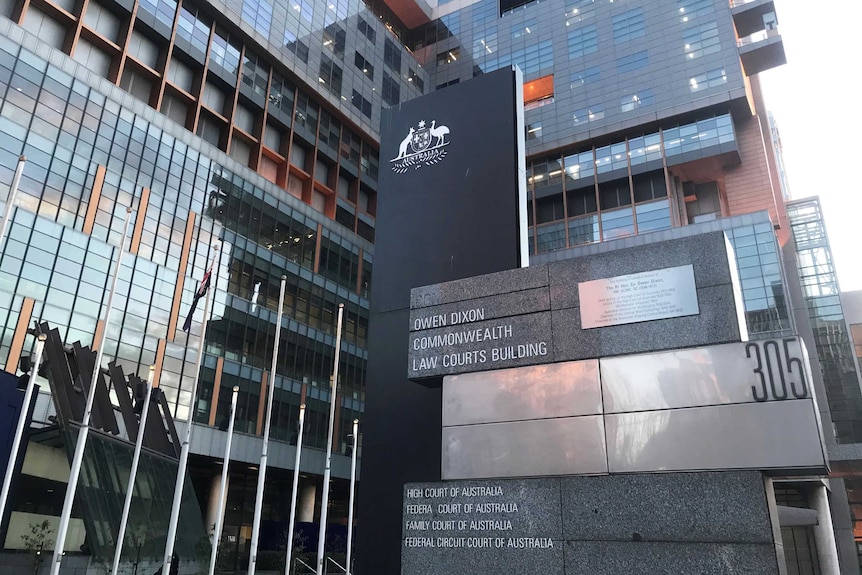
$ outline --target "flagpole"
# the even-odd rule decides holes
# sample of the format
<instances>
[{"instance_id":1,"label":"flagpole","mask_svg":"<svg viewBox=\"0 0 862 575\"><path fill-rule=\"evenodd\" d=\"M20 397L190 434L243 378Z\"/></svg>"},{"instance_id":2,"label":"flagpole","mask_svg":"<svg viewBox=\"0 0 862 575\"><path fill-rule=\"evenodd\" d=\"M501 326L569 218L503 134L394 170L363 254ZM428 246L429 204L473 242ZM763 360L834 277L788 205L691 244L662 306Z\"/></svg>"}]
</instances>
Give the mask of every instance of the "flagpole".
<instances>
[{"instance_id":1,"label":"flagpole","mask_svg":"<svg viewBox=\"0 0 862 575\"><path fill-rule=\"evenodd\" d=\"M19 157L17 166L13 178L7 198L5 208L0 226L0 246L3 245L8 224L13 210L20 181L26 161L26 157L22 155Z\"/></svg>"},{"instance_id":2,"label":"flagpole","mask_svg":"<svg viewBox=\"0 0 862 575\"><path fill-rule=\"evenodd\" d=\"M293 482L292 489L288 533L285 575L290 575L290 571L292 555L297 493L300 469L300 463L304 424L305 404L301 404L299 414L299 425L298 436L295 454Z\"/></svg>"},{"instance_id":3,"label":"flagpole","mask_svg":"<svg viewBox=\"0 0 862 575\"><path fill-rule=\"evenodd\" d=\"M336 331L335 352L331 382L330 412L324 474L319 535L317 554L317 575L324 575L324 570L325 537L328 508L329 485L331 473L331 466L332 448L336 407L337 384L344 303L338 305L337 327Z\"/></svg>"},{"instance_id":4,"label":"flagpole","mask_svg":"<svg viewBox=\"0 0 862 575\"><path fill-rule=\"evenodd\" d=\"M239 386L233 386L228 428L228 433L226 441L224 458L218 497L216 522L214 528L211 554L209 570L209 575L214 575L217 559L224 516L224 508L226 495L229 466L233 433L234 429L235 417Z\"/></svg>"},{"instance_id":5,"label":"flagpole","mask_svg":"<svg viewBox=\"0 0 862 575\"><path fill-rule=\"evenodd\" d=\"M211 276L210 283L206 292L203 321L202 322L195 372L192 386L188 420L181 448L172 506L167 535L162 569L162 573L166 575L170 573L170 566L173 555L186 472L195 411L199 378L202 365L206 332L209 318L211 297L215 287ZM214 253L212 262L210 266L210 271L214 266L220 246L217 242L213 247Z\"/></svg>"},{"instance_id":6,"label":"flagpole","mask_svg":"<svg viewBox=\"0 0 862 575\"><path fill-rule=\"evenodd\" d=\"M101 370L101 363L110 323L110 318L120 270L127 232L132 212L131 208L127 208L121 241L118 251L118 255L109 293L102 332L97 350L83 416L74 453L62 511L57 531L55 547L50 574L58 575L60 570L64 547L76 491L78 484L84 452L88 437L97 381Z\"/></svg>"},{"instance_id":7,"label":"flagpole","mask_svg":"<svg viewBox=\"0 0 862 575\"><path fill-rule=\"evenodd\" d=\"M352 568L351 564L352 552L353 519L354 509L355 485L356 474L357 456L358 432L359 420L354 418L353 425L353 443L351 467L351 475L349 495L349 508L346 557L346 575L350 575Z\"/></svg>"},{"instance_id":8,"label":"flagpole","mask_svg":"<svg viewBox=\"0 0 862 575\"><path fill-rule=\"evenodd\" d=\"M134 489L139 462L149 410L153 387L155 366L150 365L144 402L130 472L116 545L112 568L111 575L117 575L123 547L125 535Z\"/></svg>"},{"instance_id":9,"label":"flagpole","mask_svg":"<svg viewBox=\"0 0 862 575\"><path fill-rule=\"evenodd\" d=\"M6 472L0 493L0 520L4 517L5 509L11 485L12 478L17 464L20 446L30 410L30 405L35 385L35 380L43 353L45 342L48 337L44 334L40 334L37 339L35 354L35 361L32 365L20 412L7 466Z\"/></svg>"},{"instance_id":10,"label":"flagpole","mask_svg":"<svg viewBox=\"0 0 862 575\"><path fill-rule=\"evenodd\" d=\"M258 476L249 560L247 575L254 575L256 566L258 543L267 465L268 448L275 384L281 328L283 313L283 305L287 276L282 274L275 332L275 337L268 389L268 394L262 450L258 472Z\"/></svg>"}]
</instances>

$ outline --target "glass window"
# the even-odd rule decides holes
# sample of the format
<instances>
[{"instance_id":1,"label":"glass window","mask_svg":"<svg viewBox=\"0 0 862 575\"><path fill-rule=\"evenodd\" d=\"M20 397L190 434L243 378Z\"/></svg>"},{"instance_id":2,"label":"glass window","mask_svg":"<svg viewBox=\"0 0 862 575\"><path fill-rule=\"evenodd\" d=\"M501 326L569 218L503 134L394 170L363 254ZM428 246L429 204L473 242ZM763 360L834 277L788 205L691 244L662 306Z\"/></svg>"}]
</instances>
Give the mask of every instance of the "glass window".
<instances>
[{"instance_id":1,"label":"glass window","mask_svg":"<svg viewBox=\"0 0 862 575\"><path fill-rule=\"evenodd\" d=\"M602 239L606 241L628 236L634 234L634 229L633 216L631 206L615 210L601 212Z\"/></svg>"},{"instance_id":2,"label":"glass window","mask_svg":"<svg viewBox=\"0 0 862 575\"><path fill-rule=\"evenodd\" d=\"M565 226L565 222L559 222L553 224L536 227L537 241L537 253L541 253L561 249L566 247Z\"/></svg>"},{"instance_id":3,"label":"glass window","mask_svg":"<svg viewBox=\"0 0 862 575\"><path fill-rule=\"evenodd\" d=\"M408 82L411 82L420 92L424 92L424 82L420 76L411 68L409 71Z\"/></svg>"},{"instance_id":4,"label":"glass window","mask_svg":"<svg viewBox=\"0 0 862 575\"><path fill-rule=\"evenodd\" d=\"M269 110L273 112L275 108L282 113L288 119L293 113L293 107L295 96L295 86L288 80L283 77L274 71L269 96Z\"/></svg>"},{"instance_id":5,"label":"glass window","mask_svg":"<svg viewBox=\"0 0 862 575\"><path fill-rule=\"evenodd\" d=\"M536 74L550 71L553 67L553 47L551 41L544 41L510 53L501 55L497 58L489 58L479 67L485 72L489 72L497 69L515 64L519 66L526 75ZM438 58L447 54L443 53Z\"/></svg>"},{"instance_id":6,"label":"glass window","mask_svg":"<svg viewBox=\"0 0 862 575\"><path fill-rule=\"evenodd\" d=\"M661 160L661 141L660 136L658 133L632 139L629 143L629 150L630 162L632 166L644 163L648 161L657 160Z\"/></svg>"},{"instance_id":7,"label":"glass window","mask_svg":"<svg viewBox=\"0 0 862 575\"><path fill-rule=\"evenodd\" d=\"M371 118L371 113L372 109L371 102L365 98L358 92L355 90L353 90L351 101L352 105L357 109L364 115L369 118Z\"/></svg>"},{"instance_id":8,"label":"glass window","mask_svg":"<svg viewBox=\"0 0 862 575\"><path fill-rule=\"evenodd\" d=\"M669 203L667 200L637 205L635 209L639 234L651 231L666 229L671 227L671 219Z\"/></svg>"},{"instance_id":9,"label":"glass window","mask_svg":"<svg viewBox=\"0 0 862 575\"><path fill-rule=\"evenodd\" d=\"M212 42L212 47L210 53L210 63L216 64L232 75L236 73L239 66L241 49L238 44L232 40L228 32L217 26Z\"/></svg>"},{"instance_id":10,"label":"glass window","mask_svg":"<svg viewBox=\"0 0 862 575\"><path fill-rule=\"evenodd\" d=\"M687 59L694 59L705 55L719 52L721 49L717 24L714 21L709 23L694 27L684 31L683 37L684 47L684 51Z\"/></svg>"},{"instance_id":11,"label":"glass window","mask_svg":"<svg viewBox=\"0 0 862 575\"><path fill-rule=\"evenodd\" d=\"M383 73L382 96L384 102L391 106L396 105L400 103L400 86L396 80L391 77L384 71Z\"/></svg>"},{"instance_id":12,"label":"glass window","mask_svg":"<svg viewBox=\"0 0 862 575\"><path fill-rule=\"evenodd\" d=\"M622 178L613 181L603 182L599 184L599 199L601 210L607 210L623 206L627 206L631 204L631 195L628 178Z\"/></svg>"},{"instance_id":13,"label":"glass window","mask_svg":"<svg viewBox=\"0 0 862 575\"><path fill-rule=\"evenodd\" d=\"M599 232L598 215L592 215L590 216L576 218L569 221L569 246L575 246L587 244L596 243L600 241Z\"/></svg>"},{"instance_id":14,"label":"glass window","mask_svg":"<svg viewBox=\"0 0 862 575\"><path fill-rule=\"evenodd\" d=\"M359 32L363 34L372 44L376 42L376 32L371 24L361 17L358 17L357 26Z\"/></svg>"},{"instance_id":15,"label":"glass window","mask_svg":"<svg viewBox=\"0 0 862 575\"><path fill-rule=\"evenodd\" d=\"M681 23L685 24L697 18L714 13L714 0L677 0L679 18Z\"/></svg>"},{"instance_id":16,"label":"glass window","mask_svg":"<svg viewBox=\"0 0 862 575\"><path fill-rule=\"evenodd\" d=\"M596 25L590 25L573 31L568 34L568 49L570 59L575 59L598 51L597 30Z\"/></svg>"},{"instance_id":17,"label":"glass window","mask_svg":"<svg viewBox=\"0 0 862 575\"><path fill-rule=\"evenodd\" d=\"M618 58L616 64L618 73L624 73L643 68L649 65L649 60L648 51L639 51L639 52Z\"/></svg>"},{"instance_id":18,"label":"glass window","mask_svg":"<svg viewBox=\"0 0 862 575\"><path fill-rule=\"evenodd\" d=\"M343 58L346 40L346 31L336 24L332 24L323 29L323 47L331 51L336 57Z\"/></svg>"},{"instance_id":19,"label":"glass window","mask_svg":"<svg viewBox=\"0 0 862 575\"><path fill-rule=\"evenodd\" d=\"M172 27L177 8L177 2L174 0L140 0L139 6L155 16L161 22L168 27Z\"/></svg>"},{"instance_id":20,"label":"glass window","mask_svg":"<svg viewBox=\"0 0 862 575\"><path fill-rule=\"evenodd\" d=\"M571 0L567 2L565 15L566 19L566 26L570 26L575 25L588 19L593 17L596 5L596 0Z\"/></svg>"},{"instance_id":21,"label":"glass window","mask_svg":"<svg viewBox=\"0 0 862 575\"><path fill-rule=\"evenodd\" d=\"M364 74L371 80L375 79L374 78L374 68L369 61L368 61L357 51L355 54L354 63L356 68L358 69Z\"/></svg>"},{"instance_id":22,"label":"glass window","mask_svg":"<svg viewBox=\"0 0 862 575\"><path fill-rule=\"evenodd\" d=\"M636 174L632 176L635 202L643 202L665 197L667 196L667 190L663 171L655 171L646 173Z\"/></svg>"},{"instance_id":23,"label":"glass window","mask_svg":"<svg viewBox=\"0 0 862 575\"><path fill-rule=\"evenodd\" d=\"M522 23L516 24L511 27L511 35L512 39L517 39L526 36L528 36L537 30L537 21L535 18L531 18Z\"/></svg>"},{"instance_id":24,"label":"glass window","mask_svg":"<svg viewBox=\"0 0 862 575\"><path fill-rule=\"evenodd\" d=\"M460 55L460 47L455 47L450 50L443 52L437 54L437 66L443 66L453 63L457 61Z\"/></svg>"},{"instance_id":25,"label":"glass window","mask_svg":"<svg viewBox=\"0 0 862 575\"><path fill-rule=\"evenodd\" d=\"M570 80L570 89L574 90L588 84L599 81L600 77L600 66L594 66L572 73Z\"/></svg>"},{"instance_id":26,"label":"glass window","mask_svg":"<svg viewBox=\"0 0 862 575\"><path fill-rule=\"evenodd\" d=\"M644 12L642 8L638 8L624 12L613 17L613 31L615 43L623 43L645 35L645 29Z\"/></svg>"},{"instance_id":27,"label":"glass window","mask_svg":"<svg viewBox=\"0 0 862 575\"><path fill-rule=\"evenodd\" d=\"M697 92L708 88L722 85L727 82L727 76L724 68L717 68L701 74L691 77L689 81L689 87L692 92Z\"/></svg>"},{"instance_id":28,"label":"glass window","mask_svg":"<svg viewBox=\"0 0 862 575\"><path fill-rule=\"evenodd\" d=\"M272 3L267 0L244 0L241 13L242 19L265 37L269 36L272 19L273 11Z\"/></svg>"},{"instance_id":29,"label":"glass window","mask_svg":"<svg viewBox=\"0 0 862 575\"><path fill-rule=\"evenodd\" d=\"M262 96L266 96L267 87L269 76L269 67L264 59L247 49L243 60L242 83L254 93Z\"/></svg>"},{"instance_id":30,"label":"glass window","mask_svg":"<svg viewBox=\"0 0 862 575\"><path fill-rule=\"evenodd\" d=\"M397 45L388 38L386 38L384 48L384 63L392 70L399 74L400 74L401 64L401 53Z\"/></svg>"},{"instance_id":31,"label":"glass window","mask_svg":"<svg viewBox=\"0 0 862 575\"><path fill-rule=\"evenodd\" d=\"M297 39L296 35L289 30L285 30L283 43L287 49L295 54L298 59L305 63L308 63L309 51L308 46L302 41Z\"/></svg>"},{"instance_id":32,"label":"glass window","mask_svg":"<svg viewBox=\"0 0 862 575\"><path fill-rule=\"evenodd\" d=\"M321 56L320 72L318 80L328 91L336 96L340 97L341 95L343 70L331 60L325 56Z\"/></svg>"},{"instance_id":33,"label":"glass window","mask_svg":"<svg viewBox=\"0 0 862 575\"><path fill-rule=\"evenodd\" d=\"M652 105L655 103L654 95L652 90L646 89L648 90L642 90L633 94L624 96L620 101L621 107L621 112L626 112L633 111L639 108Z\"/></svg>"},{"instance_id":34,"label":"glass window","mask_svg":"<svg viewBox=\"0 0 862 575\"><path fill-rule=\"evenodd\" d=\"M567 185L567 189L572 188L568 183L573 183L582 178L591 178L595 172L594 167L593 152L591 150L585 152L573 154L564 158Z\"/></svg>"},{"instance_id":35,"label":"glass window","mask_svg":"<svg viewBox=\"0 0 862 575\"><path fill-rule=\"evenodd\" d=\"M195 48L198 50L205 55L209 41L211 23L195 6L185 1L180 12L180 16L177 27L177 35L188 41Z\"/></svg>"},{"instance_id":36,"label":"glass window","mask_svg":"<svg viewBox=\"0 0 862 575\"><path fill-rule=\"evenodd\" d=\"M496 0L481 0L471 5L472 21L474 28L488 22L494 21L498 16Z\"/></svg>"},{"instance_id":37,"label":"glass window","mask_svg":"<svg viewBox=\"0 0 862 575\"><path fill-rule=\"evenodd\" d=\"M483 31L478 31L474 37L473 48L473 54L475 59L481 59L497 52L498 43L497 30L495 28Z\"/></svg>"},{"instance_id":38,"label":"glass window","mask_svg":"<svg viewBox=\"0 0 862 575\"><path fill-rule=\"evenodd\" d=\"M586 108L575 110L572 115L574 124L579 125L597 121L604 118L604 109L602 104L596 104Z\"/></svg>"}]
</instances>

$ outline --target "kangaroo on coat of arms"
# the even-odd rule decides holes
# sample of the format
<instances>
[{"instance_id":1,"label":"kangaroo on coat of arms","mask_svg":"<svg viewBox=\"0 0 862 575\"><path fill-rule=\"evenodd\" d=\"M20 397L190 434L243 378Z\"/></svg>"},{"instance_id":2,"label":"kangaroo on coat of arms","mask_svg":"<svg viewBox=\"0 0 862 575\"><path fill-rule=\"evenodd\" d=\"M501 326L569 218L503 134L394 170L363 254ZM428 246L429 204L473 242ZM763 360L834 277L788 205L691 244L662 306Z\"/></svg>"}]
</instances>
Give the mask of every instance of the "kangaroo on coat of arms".
<instances>
[{"instance_id":1,"label":"kangaroo on coat of arms","mask_svg":"<svg viewBox=\"0 0 862 575\"><path fill-rule=\"evenodd\" d=\"M450 132L449 128L444 125L436 126L436 120L432 121L430 128L426 126L426 122L422 119L416 128L411 127L407 135L400 143L398 156L390 161L393 169L396 173L405 173L410 166L417 169L423 165L430 165L435 164L445 157L447 152L445 148L450 143L445 139Z\"/></svg>"}]
</instances>

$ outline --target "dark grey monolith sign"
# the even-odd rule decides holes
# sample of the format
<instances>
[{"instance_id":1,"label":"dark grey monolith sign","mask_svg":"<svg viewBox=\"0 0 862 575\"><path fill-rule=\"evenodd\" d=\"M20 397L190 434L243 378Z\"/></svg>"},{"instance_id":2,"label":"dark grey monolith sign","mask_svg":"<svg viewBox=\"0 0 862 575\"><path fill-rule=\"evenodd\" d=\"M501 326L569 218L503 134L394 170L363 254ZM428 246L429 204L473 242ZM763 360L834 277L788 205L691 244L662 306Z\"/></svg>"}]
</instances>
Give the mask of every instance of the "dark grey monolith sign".
<instances>
[{"instance_id":1,"label":"dark grey monolith sign","mask_svg":"<svg viewBox=\"0 0 862 575\"><path fill-rule=\"evenodd\" d=\"M357 492L357 528L356 573L372 575L391 574L400 570L401 492L405 483L440 479L440 388L411 385L405 372L411 288L521 267L526 230L526 206L523 139L522 80L520 73L511 68L502 69L384 110L381 129L380 171L368 338L368 356L363 426L362 479Z\"/></svg>"},{"instance_id":2,"label":"dark grey monolith sign","mask_svg":"<svg viewBox=\"0 0 862 575\"><path fill-rule=\"evenodd\" d=\"M403 490L401 575L487 574L616 575L620 573L784 573L779 520L771 478L828 474L826 453L805 345L795 336L748 341L734 255L723 231L619 247L613 252L419 287L411 290L407 366L407 377L428 385L442 384L440 481L407 483Z\"/></svg>"}]
</instances>

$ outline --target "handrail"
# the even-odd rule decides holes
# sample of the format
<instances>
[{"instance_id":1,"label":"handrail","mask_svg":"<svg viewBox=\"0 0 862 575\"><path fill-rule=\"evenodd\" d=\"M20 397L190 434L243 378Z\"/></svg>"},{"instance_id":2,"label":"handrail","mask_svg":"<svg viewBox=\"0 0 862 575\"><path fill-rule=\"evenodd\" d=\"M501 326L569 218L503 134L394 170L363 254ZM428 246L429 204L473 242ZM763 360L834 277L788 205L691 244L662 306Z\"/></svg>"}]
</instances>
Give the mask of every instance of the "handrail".
<instances>
[{"instance_id":1,"label":"handrail","mask_svg":"<svg viewBox=\"0 0 862 575\"><path fill-rule=\"evenodd\" d=\"M335 565L343 572L349 575L347 568L341 565L336 561L330 557L325 558L331 562Z\"/></svg>"},{"instance_id":2,"label":"handrail","mask_svg":"<svg viewBox=\"0 0 862 575\"><path fill-rule=\"evenodd\" d=\"M296 562L300 563L308 569L310 573L316 573L316 569L305 562L300 558L295 556L294 560L295 564ZM296 571L294 567L294 572Z\"/></svg>"}]
</instances>

